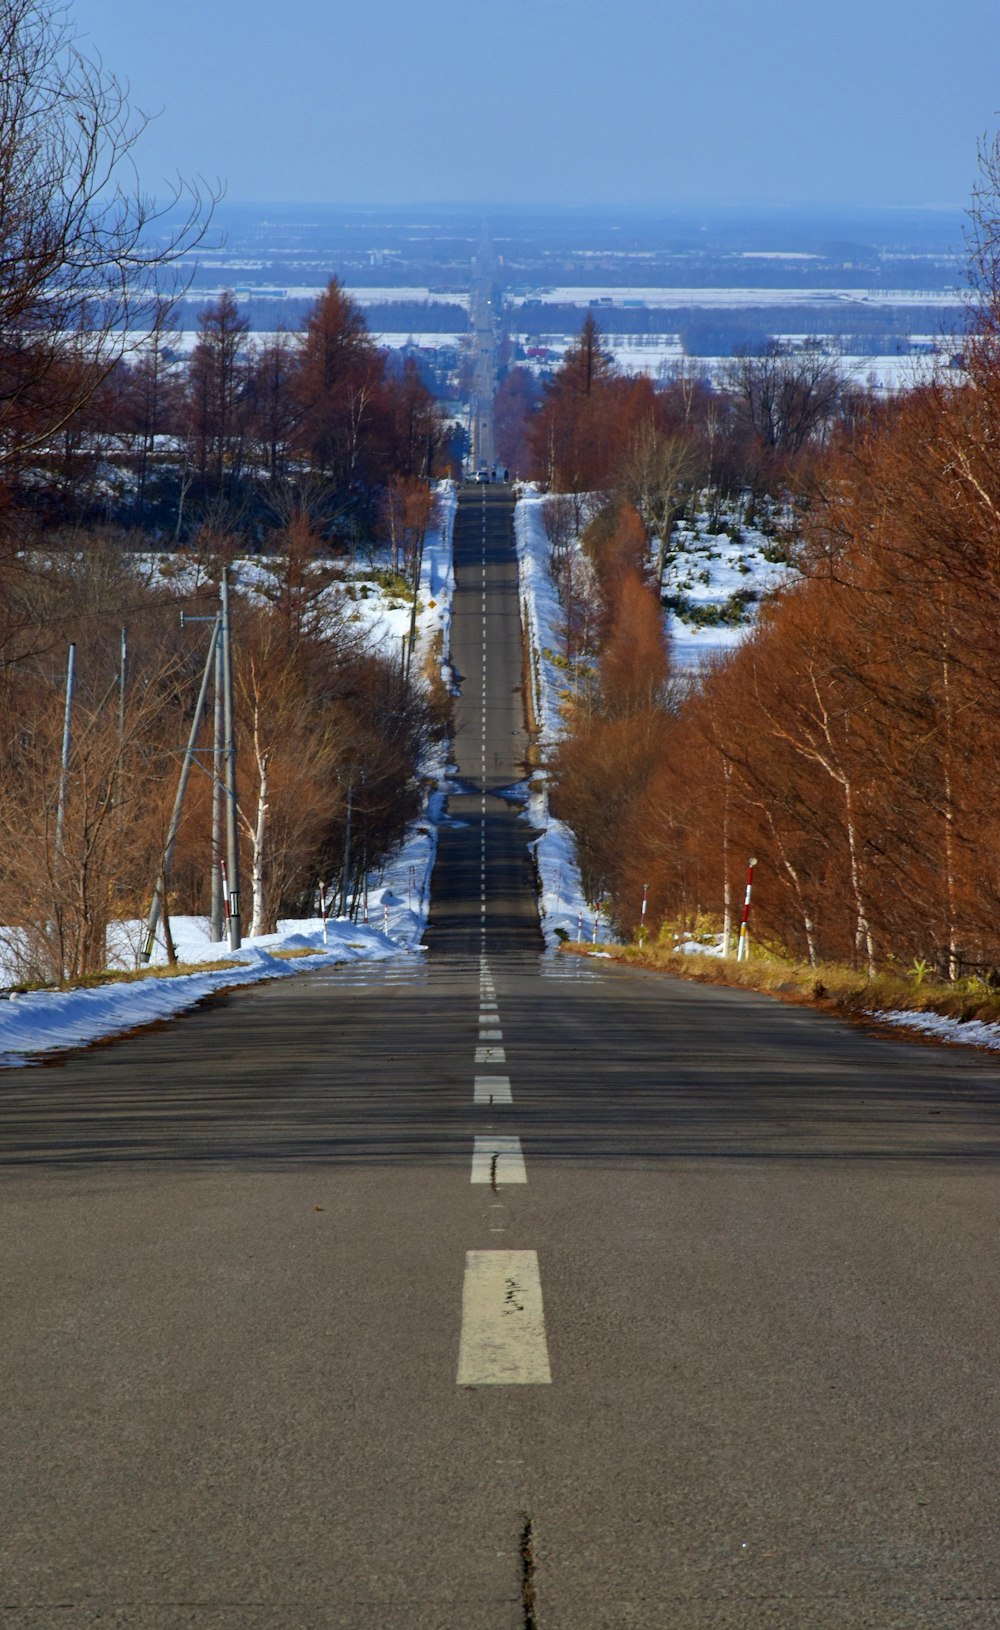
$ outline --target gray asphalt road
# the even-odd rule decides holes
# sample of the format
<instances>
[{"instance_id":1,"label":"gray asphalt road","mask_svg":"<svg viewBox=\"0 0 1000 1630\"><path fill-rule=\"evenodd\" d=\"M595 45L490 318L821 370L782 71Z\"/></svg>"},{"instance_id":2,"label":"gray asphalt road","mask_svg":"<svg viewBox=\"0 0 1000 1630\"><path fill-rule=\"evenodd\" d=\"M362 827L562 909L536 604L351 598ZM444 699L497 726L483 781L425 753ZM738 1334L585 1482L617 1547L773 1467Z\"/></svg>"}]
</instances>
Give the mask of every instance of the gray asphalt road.
<instances>
[{"instance_id":1,"label":"gray asphalt road","mask_svg":"<svg viewBox=\"0 0 1000 1630\"><path fill-rule=\"evenodd\" d=\"M429 952L415 968L346 970L236 993L168 1027L46 1067L0 1075L3 1455L0 1459L0 1624L20 1630L119 1625L148 1630L618 1630L843 1630L1000 1625L997 1549L997 1066L983 1056L888 1040L758 997L543 956L524 890L526 828L502 792L520 777L519 652L507 498L490 488L462 500L455 647L463 679L456 752L461 781L442 840ZM485 695L482 682L482 572L487 578Z\"/></svg>"}]
</instances>

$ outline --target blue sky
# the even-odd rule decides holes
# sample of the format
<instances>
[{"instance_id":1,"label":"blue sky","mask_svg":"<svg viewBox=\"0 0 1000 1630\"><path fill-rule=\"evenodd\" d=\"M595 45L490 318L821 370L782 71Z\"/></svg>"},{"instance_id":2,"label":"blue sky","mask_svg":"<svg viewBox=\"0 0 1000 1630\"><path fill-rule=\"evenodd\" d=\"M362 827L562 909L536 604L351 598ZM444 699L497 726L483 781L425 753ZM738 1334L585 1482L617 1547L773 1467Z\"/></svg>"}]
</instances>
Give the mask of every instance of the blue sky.
<instances>
[{"instance_id":1,"label":"blue sky","mask_svg":"<svg viewBox=\"0 0 1000 1630\"><path fill-rule=\"evenodd\" d=\"M1000 91L1000 7L995 0L890 0L752 0L703 0L683 7L660 0L336 0L175 0L166 8L129 0L76 0L69 12L89 48L131 83L135 104L160 114L139 149L143 181L153 188L175 172L222 177L233 200L615 204L726 203L906 204L965 207L975 177L977 139L996 130Z\"/></svg>"}]
</instances>

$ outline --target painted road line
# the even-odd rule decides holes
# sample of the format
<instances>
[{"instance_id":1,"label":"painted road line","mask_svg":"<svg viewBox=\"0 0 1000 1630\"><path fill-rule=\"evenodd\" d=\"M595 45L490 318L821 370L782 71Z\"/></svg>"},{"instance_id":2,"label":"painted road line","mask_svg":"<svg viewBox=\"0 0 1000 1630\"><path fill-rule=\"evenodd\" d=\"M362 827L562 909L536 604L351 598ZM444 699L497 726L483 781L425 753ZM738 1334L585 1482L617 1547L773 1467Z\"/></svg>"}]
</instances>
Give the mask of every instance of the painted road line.
<instances>
[{"instance_id":1,"label":"painted road line","mask_svg":"<svg viewBox=\"0 0 1000 1630\"><path fill-rule=\"evenodd\" d=\"M503 1037L502 1030L498 1028L481 1028L479 1034L479 1042L503 1042Z\"/></svg>"},{"instance_id":2,"label":"painted road line","mask_svg":"<svg viewBox=\"0 0 1000 1630\"><path fill-rule=\"evenodd\" d=\"M537 1255L535 1251L468 1251L466 1257L462 1304L462 1320L457 1385L551 1384Z\"/></svg>"},{"instance_id":3,"label":"painted road line","mask_svg":"<svg viewBox=\"0 0 1000 1630\"><path fill-rule=\"evenodd\" d=\"M486 1137L475 1136L470 1181L474 1184L527 1184L527 1175L520 1140L517 1136L494 1135Z\"/></svg>"},{"instance_id":4,"label":"painted road line","mask_svg":"<svg viewBox=\"0 0 1000 1630\"><path fill-rule=\"evenodd\" d=\"M474 1079L474 1104L508 1104L513 1102L509 1077L505 1075L476 1075Z\"/></svg>"}]
</instances>

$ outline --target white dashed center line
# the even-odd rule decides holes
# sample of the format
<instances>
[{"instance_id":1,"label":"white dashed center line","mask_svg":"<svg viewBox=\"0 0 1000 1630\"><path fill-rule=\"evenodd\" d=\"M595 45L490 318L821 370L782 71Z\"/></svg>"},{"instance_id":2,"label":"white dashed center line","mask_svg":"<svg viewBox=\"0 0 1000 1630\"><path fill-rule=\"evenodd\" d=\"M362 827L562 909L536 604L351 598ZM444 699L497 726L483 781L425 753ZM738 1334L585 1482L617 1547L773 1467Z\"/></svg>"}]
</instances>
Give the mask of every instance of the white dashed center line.
<instances>
[{"instance_id":1,"label":"white dashed center line","mask_svg":"<svg viewBox=\"0 0 1000 1630\"><path fill-rule=\"evenodd\" d=\"M470 1181L474 1184L527 1184L527 1174L520 1142L518 1136L492 1135L487 1137L475 1136Z\"/></svg>"},{"instance_id":2,"label":"white dashed center line","mask_svg":"<svg viewBox=\"0 0 1000 1630\"><path fill-rule=\"evenodd\" d=\"M550 1384L551 1376L545 1330L538 1260L535 1251L474 1250L467 1251L462 1300L462 1318L457 1383L463 1386ZM478 1039L474 1052L475 1066L473 1095L476 1106L504 1106L513 1104L510 1076L504 1072L506 1058L495 986L487 955L487 760L489 704L487 648L487 621L493 610L488 603L486 500L484 495L479 619L482 633L480 684L480 906L481 926ZM491 1130L474 1136L470 1178L472 1185L497 1188L527 1184L527 1168L519 1136ZM486 1209L492 1236L504 1232L490 1210ZM470 625L474 631L477 610L474 597L469 605ZM475 729L474 701L467 725ZM490 1125L494 1118L488 1114L481 1118ZM494 769L501 767L499 755L495 756Z\"/></svg>"},{"instance_id":3,"label":"white dashed center line","mask_svg":"<svg viewBox=\"0 0 1000 1630\"><path fill-rule=\"evenodd\" d=\"M462 1323L457 1383L466 1386L502 1384L547 1384L551 1383L537 1255L534 1251L467 1251L462 1303Z\"/></svg>"},{"instance_id":4,"label":"white dashed center line","mask_svg":"<svg viewBox=\"0 0 1000 1630\"><path fill-rule=\"evenodd\" d=\"M512 1104L511 1090L509 1077L505 1075L482 1075L474 1077L474 1102L478 1104Z\"/></svg>"}]
</instances>

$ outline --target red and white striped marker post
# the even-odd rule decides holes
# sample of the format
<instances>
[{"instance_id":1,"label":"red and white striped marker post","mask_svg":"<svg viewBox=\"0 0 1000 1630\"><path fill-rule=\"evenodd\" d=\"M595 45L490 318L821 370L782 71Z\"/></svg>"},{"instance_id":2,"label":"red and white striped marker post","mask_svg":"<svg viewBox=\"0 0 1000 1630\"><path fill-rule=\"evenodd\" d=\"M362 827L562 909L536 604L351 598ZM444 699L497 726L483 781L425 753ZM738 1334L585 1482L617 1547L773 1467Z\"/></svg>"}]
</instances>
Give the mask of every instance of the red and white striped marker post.
<instances>
[{"instance_id":1,"label":"red and white striped marker post","mask_svg":"<svg viewBox=\"0 0 1000 1630\"><path fill-rule=\"evenodd\" d=\"M598 930L599 906L595 905L594 912L593 925L592 942L595 946L598 942Z\"/></svg>"},{"instance_id":2,"label":"red and white striped marker post","mask_svg":"<svg viewBox=\"0 0 1000 1630\"><path fill-rule=\"evenodd\" d=\"M583 914L581 909L578 914L578 943L582 943L583 939Z\"/></svg>"},{"instance_id":3,"label":"red and white striped marker post","mask_svg":"<svg viewBox=\"0 0 1000 1630\"><path fill-rule=\"evenodd\" d=\"M748 959L749 949L748 924L754 871L757 864L757 857L749 857L744 906L740 927L737 952L737 961L741 962Z\"/></svg>"},{"instance_id":4,"label":"red and white striped marker post","mask_svg":"<svg viewBox=\"0 0 1000 1630\"><path fill-rule=\"evenodd\" d=\"M648 884L643 884L643 891L641 909L641 919L639 935L640 945L644 945L646 934L646 920L648 896Z\"/></svg>"},{"instance_id":5,"label":"red and white striped marker post","mask_svg":"<svg viewBox=\"0 0 1000 1630\"><path fill-rule=\"evenodd\" d=\"M383 929L384 933L388 938L389 930L389 915L387 902L383 901Z\"/></svg>"},{"instance_id":6,"label":"red and white striped marker post","mask_svg":"<svg viewBox=\"0 0 1000 1630\"><path fill-rule=\"evenodd\" d=\"M328 909L326 886L325 882L320 882L320 901L322 925L323 939L324 944L328 943L327 927Z\"/></svg>"}]
</instances>

